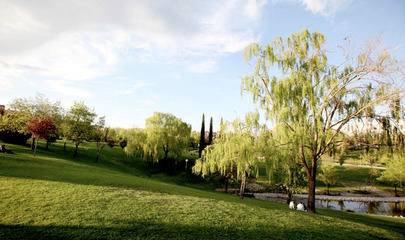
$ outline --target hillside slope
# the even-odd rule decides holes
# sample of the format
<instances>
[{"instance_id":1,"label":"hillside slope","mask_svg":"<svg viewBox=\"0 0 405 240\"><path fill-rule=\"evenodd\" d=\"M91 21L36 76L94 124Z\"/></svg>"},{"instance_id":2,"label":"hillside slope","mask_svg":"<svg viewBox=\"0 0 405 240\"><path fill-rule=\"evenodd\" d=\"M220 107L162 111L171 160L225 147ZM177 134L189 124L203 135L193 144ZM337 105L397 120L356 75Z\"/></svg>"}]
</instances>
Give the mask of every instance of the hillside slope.
<instances>
[{"instance_id":1,"label":"hillside slope","mask_svg":"<svg viewBox=\"0 0 405 240\"><path fill-rule=\"evenodd\" d=\"M119 149L108 149L101 163L92 163L92 145L88 143L86 154L82 148L78 159L72 160L69 153L63 153L57 144L49 151L40 150L38 156L34 158L28 148L14 145L9 146L16 153L10 155L0 154L0 239L269 239L387 239L400 239L405 237L405 221L401 219L363 215L326 210L321 210L315 215L289 210L287 205L252 199L240 200L234 196L167 183L148 177L139 170L130 168L126 169L118 164L120 158L125 157Z\"/></svg>"}]
</instances>

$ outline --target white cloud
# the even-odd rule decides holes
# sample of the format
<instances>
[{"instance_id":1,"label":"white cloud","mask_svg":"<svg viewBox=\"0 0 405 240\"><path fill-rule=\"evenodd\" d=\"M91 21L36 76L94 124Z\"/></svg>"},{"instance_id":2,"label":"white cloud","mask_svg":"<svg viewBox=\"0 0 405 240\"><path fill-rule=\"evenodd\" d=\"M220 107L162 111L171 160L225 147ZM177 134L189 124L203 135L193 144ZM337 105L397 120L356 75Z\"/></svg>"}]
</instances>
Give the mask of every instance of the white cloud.
<instances>
[{"instance_id":1,"label":"white cloud","mask_svg":"<svg viewBox=\"0 0 405 240\"><path fill-rule=\"evenodd\" d=\"M83 88L72 85L73 84L68 81L58 80L45 80L44 83L47 89L60 94L71 97L77 97L81 99L87 99L92 97L92 95L90 92Z\"/></svg>"},{"instance_id":2,"label":"white cloud","mask_svg":"<svg viewBox=\"0 0 405 240\"><path fill-rule=\"evenodd\" d=\"M122 94L128 95L131 94L135 93L137 91L142 88L150 86L154 86L153 85L152 83L144 82L136 82L135 84L123 91L122 90Z\"/></svg>"},{"instance_id":3,"label":"white cloud","mask_svg":"<svg viewBox=\"0 0 405 240\"><path fill-rule=\"evenodd\" d=\"M247 0L245 6L244 5L244 10L246 15L252 18L256 18L260 17L261 11L260 13L260 8L264 6L268 2L265 0Z\"/></svg>"},{"instance_id":4,"label":"white cloud","mask_svg":"<svg viewBox=\"0 0 405 240\"><path fill-rule=\"evenodd\" d=\"M57 86L53 85L49 90L57 91L62 86L74 86L76 81L85 81L107 75L125 58L134 58L143 62L181 63L200 62L196 65L188 67L193 72L205 72L215 70L215 59L225 54L241 51L247 44L259 38L254 32L255 24L260 16L260 10L267 2L263 0L231 0L224 2L212 1L132 1L120 0L112 2L107 0L71 1L62 1L44 0L39 4L33 1L8 0L0 2L0 14L2 18L0 25L0 77L2 86L10 87L10 82L18 83L25 79L34 78L47 80L52 79L53 83L61 81ZM79 91L81 96L89 93Z\"/></svg>"},{"instance_id":5,"label":"white cloud","mask_svg":"<svg viewBox=\"0 0 405 240\"><path fill-rule=\"evenodd\" d=\"M315 14L320 14L326 16L334 15L338 10L342 9L348 5L352 0L300 0L303 5L305 5L306 9L310 11Z\"/></svg>"},{"instance_id":6,"label":"white cloud","mask_svg":"<svg viewBox=\"0 0 405 240\"><path fill-rule=\"evenodd\" d=\"M189 71L195 73L207 73L216 71L216 62L211 60L207 60L202 62L190 64L188 68Z\"/></svg>"},{"instance_id":7,"label":"white cloud","mask_svg":"<svg viewBox=\"0 0 405 240\"><path fill-rule=\"evenodd\" d=\"M1 78L0 79L0 91L8 91L14 87L14 84L10 81L12 80Z\"/></svg>"}]
</instances>

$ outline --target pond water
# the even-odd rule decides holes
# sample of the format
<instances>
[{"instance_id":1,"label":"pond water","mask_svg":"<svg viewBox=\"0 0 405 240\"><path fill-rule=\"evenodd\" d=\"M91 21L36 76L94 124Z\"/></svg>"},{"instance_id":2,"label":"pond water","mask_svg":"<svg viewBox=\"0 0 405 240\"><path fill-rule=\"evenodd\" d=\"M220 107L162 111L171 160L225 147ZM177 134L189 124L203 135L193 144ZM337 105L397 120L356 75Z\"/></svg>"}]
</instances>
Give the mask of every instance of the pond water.
<instances>
[{"instance_id":1,"label":"pond water","mask_svg":"<svg viewBox=\"0 0 405 240\"><path fill-rule=\"evenodd\" d=\"M342 211L350 211L358 213L363 213L380 215L389 216L405 217L405 202L364 202L348 201L316 200L315 203L317 208L325 208ZM287 200L280 198L266 198L267 200L281 202L285 203ZM307 207L307 199L297 199L296 203L302 201Z\"/></svg>"},{"instance_id":2,"label":"pond water","mask_svg":"<svg viewBox=\"0 0 405 240\"><path fill-rule=\"evenodd\" d=\"M380 215L391 216L405 216L405 202L398 202L394 203L384 202L365 202L343 201L332 201L316 200L316 207L333 209L343 211L351 211L359 213L363 213Z\"/></svg>"}]
</instances>

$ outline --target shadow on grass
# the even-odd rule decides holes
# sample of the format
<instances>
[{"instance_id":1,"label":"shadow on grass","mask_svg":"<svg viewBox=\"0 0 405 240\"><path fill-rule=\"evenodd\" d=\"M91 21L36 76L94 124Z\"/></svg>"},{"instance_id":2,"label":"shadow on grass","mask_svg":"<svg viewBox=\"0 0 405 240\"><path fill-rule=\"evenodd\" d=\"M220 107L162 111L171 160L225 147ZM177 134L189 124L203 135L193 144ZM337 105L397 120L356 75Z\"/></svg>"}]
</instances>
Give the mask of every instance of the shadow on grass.
<instances>
[{"instance_id":1,"label":"shadow on grass","mask_svg":"<svg viewBox=\"0 0 405 240\"><path fill-rule=\"evenodd\" d=\"M0 225L0 238L3 239L262 239L350 239L381 239L385 236L377 236L361 230L354 232L340 229L338 233L332 228L318 228L314 226L310 228L294 228L287 226L279 227L267 227L259 226L255 229L243 229L243 226L237 229L233 228L224 228L208 226L185 225L165 223L143 222L131 222L129 226L123 227L80 226L32 226L10 225Z\"/></svg>"},{"instance_id":2,"label":"shadow on grass","mask_svg":"<svg viewBox=\"0 0 405 240\"><path fill-rule=\"evenodd\" d=\"M356 213L350 213L339 211L334 210L318 209L317 211L317 215L320 215L332 217L355 223L360 223L365 224L369 226L375 227L398 233L404 235L405 240L405 221L399 222L394 218L384 217L384 218L377 216L368 215Z\"/></svg>"}]
</instances>

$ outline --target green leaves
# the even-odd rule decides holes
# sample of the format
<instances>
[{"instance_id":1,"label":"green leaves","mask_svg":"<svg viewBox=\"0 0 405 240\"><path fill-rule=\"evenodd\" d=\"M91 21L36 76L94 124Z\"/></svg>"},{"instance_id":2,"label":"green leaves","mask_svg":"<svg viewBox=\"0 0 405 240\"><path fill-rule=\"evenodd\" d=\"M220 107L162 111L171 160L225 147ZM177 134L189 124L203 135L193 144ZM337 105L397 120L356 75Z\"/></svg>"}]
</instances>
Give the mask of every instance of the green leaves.
<instances>
[{"instance_id":1,"label":"green leaves","mask_svg":"<svg viewBox=\"0 0 405 240\"><path fill-rule=\"evenodd\" d=\"M145 124L146 138L146 142L144 145L144 150L147 155L152 156L153 161L158 161L163 158L167 158L169 153L173 154L176 157L181 155L184 151L187 148L191 132L191 126L184 122L180 119L169 113L165 113L155 112L153 116L147 119Z\"/></svg>"},{"instance_id":2,"label":"green leaves","mask_svg":"<svg viewBox=\"0 0 405 240\"><path fill-rule=\"evenodd\" d=\"M67 115L67 119L68 135L71 139L77 143L79 143L91 137L92 133L93 126L92 125L97 115L83 103L76 102L70 109Z\"/></svg>"},{"instance_id":3,"label":"green leaves","mask_svg":"<svg viewBox=\"0 0 405 240\"><path fill-rule=\"evenodd\" d=\"M238 179L244 178L245 174L250 175L257 174L258 168L258 163L262 161L260 150L257 140L260 129L258 113L247 113L244 120L236 119L231 123L225 124L221 124L221 134L214 140L214 144L207 147L203 152L202 158L198 159L193 169L194 173L206 176L217 172L222 175L229 177L230 175ZM231 130L228 126L232 126Z\"/></svg>"}]
</instances>

